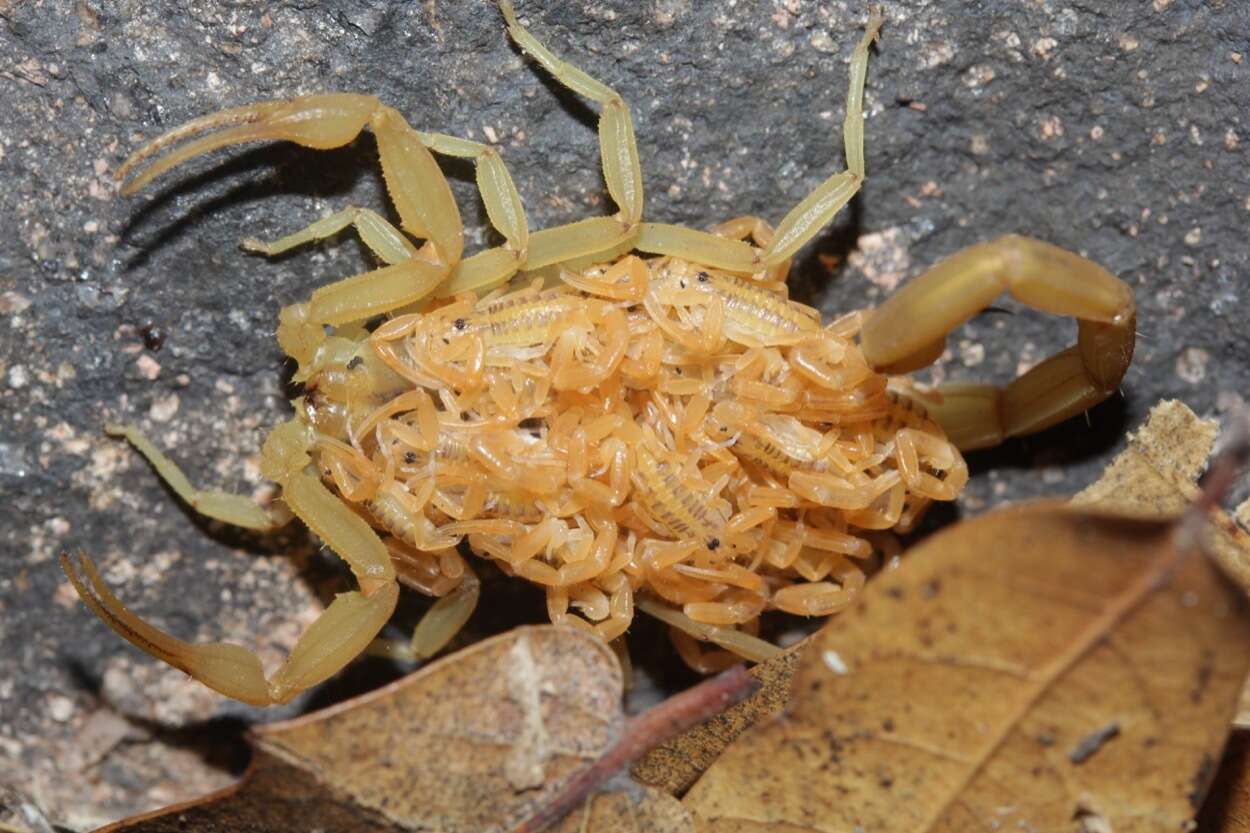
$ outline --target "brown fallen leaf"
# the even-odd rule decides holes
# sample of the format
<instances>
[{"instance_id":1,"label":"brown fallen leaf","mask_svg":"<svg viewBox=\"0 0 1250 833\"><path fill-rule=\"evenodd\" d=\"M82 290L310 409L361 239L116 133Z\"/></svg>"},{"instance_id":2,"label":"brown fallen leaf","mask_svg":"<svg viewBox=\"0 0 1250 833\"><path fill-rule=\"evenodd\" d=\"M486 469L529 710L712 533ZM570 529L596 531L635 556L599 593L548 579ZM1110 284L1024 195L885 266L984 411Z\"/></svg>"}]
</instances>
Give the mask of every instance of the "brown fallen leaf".
<instances>
[{"instance_id":1,"label":"brown fallen leaf","mask_svg":"<svg viewBox=\"0 0 1250 833\"><path fill-rule=\"evenodd\" d=\"M910 551L901 568L870 583L862 599L812 640L800 660L785 713L748 731L724 752L684 797L703 831L925 831L974 829L1179 830L1192 818L1214 770L1250 659L1250 620L1240 594L1203 558L1172 545L1177 527L1168 521L1119 517L1044 503L995 512L937 534ZM1166 434L1185 421L1182 406L1163 406L1110 469L1116 482L1101 493L1123 498L1137 492L1147 512L1169 511L1187 502L1210 440L1209 433ZM1245 564L1248 539L1224 518L1214 526L1212 547L1227 567Z\"/></svg>"},{"instance_id":2,"label":"brown fallen leaf","mask_svg":"<svg viewBox=\"0 0 1250 833\"><path fill-rule=\"evenodd\" d=\"M633 777L642 783L673 795L681 795L693 784L731 742L757 722L781 710L790 698L790 683L805 641L792 646L783 653L750 669L750 674L760 684L755 693L704 723L656 747L643 756L633 768Z\"/></svg>"},{"instance_id":3,"label":"brown fallen leaf","mask_svg":"<svg viewBox=\"0 0 1250 833\"><path fill-rule=\"evenodd\" d=\"M579 631L548 626L523 628L483 642L378 691L300 719L255 730L253 764L240 784L202 800L117 823L106 830L130 833L165 831L282 831L319 829L341 831L505 831L518 826L617 741L625 721L620 708L622 681L618 660L601 640Z\"/></svg>"},{"instance_id":4,"label":"brown fallen leaf","mask_svg":"<svg viewBox=\"0 0 1250 833\"><path fill-rule=\"evenodd\" d=\"M1250 833L1250 732L1238 731L1232 734L1207 800L1198 819L1197 833Z\"/></svg>"},{"instance_id":5,"label":"brown fallen leaf","mask_svg":"<svg viewBox=\"0 0 1250 833\"><path fill-rule=\"evenodd\" d=\"M1173 400L1161 402L1153 408L1146 424L1139 432L1130 435L1127 449L1115 458L1097 481L1076 495L1072 501L1075 505L1092 506L1135 514L1149 514L1161 517L1175 516L1183 511L1200 493L1196 482L1204 469L1219 432L1217 421L1200 418L1182 403ZM1207 549L1224 572L1241 588L1250 592L1250 551L1244 535L1216 535L1207 542ZM1236 518L1250 517L1250 500L1233 511ZM1226 518L1220 522L1230 524Z\"/></svg>"},{"instance_id":6,"label":"brown fallen leaf","mask_svg":"<svg viewBox=\"0 0 1250 833\"><path fill-rule=\"evenodd\" d=\"M580 808L572 811L558 824L548 829L555 833L694 833L693 822L689 813L676 798L657 790L639 786L627 788L623 791L596 794Z\"/></svg>"},{"instance_id":7,"label":"brown fallen leaf","mask_svg":"<svg viewBox=\"0 0 1250 833\"><path fill-rule=\"evenodd\" d=\"M105 833L244 831L263 833L294 830L489 832L535 833L549 828L578 833L694 833L690 815L674 797L630 781L623 772L646 750L748 696L754 683L741 666L730 669L627 721L621 712L622 673L613 651L595 635L571 627L524 627L480 643L382 689L300 719L255 730L252 737L255 753L249 770L237 785L204 798L105 827Z\"/></svg>"}]
</instances>

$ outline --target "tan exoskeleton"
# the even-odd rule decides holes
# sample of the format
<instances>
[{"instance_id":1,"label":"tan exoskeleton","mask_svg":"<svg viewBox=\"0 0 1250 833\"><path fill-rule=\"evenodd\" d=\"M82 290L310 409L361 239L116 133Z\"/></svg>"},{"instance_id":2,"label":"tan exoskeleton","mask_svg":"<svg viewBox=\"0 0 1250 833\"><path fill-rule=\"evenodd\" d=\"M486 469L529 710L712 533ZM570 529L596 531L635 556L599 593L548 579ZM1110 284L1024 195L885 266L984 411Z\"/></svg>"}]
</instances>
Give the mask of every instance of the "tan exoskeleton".
<instances>
[{"instance_id":1,"label":"tan exoskeleton","mask_svg":"<svg viewBox=\"0 0 1250 833\"><path fill-rule=\"evenodd\" d=\"M252 704L282 703L340 670L372 642L397 605L398 581L440 598L414 634L408 654L425 658L442 648L474 609L479 583L457 549L461 545L546 589L550 617L616 638L628 627L636 606L753 659L773 649L753 636L759 612L769 608L816 616L845 607L864 582L851 560L873 554L872 531L907 528L930 500L951 500L968 476L958 449L977 448L1052 425L1110 396L1128 368L1134 337L1134 303L1128 287L1089 260L1035 240L1011 235L958 253L917 278L878 309L822 325L818 311L789 300L785 285L790 258L854 197L864 183L863 94L869 51L883 21L874 13L851 59L843 137L848 168L825 179L774 227L754 216L733 219L707 232L643 221L643 186L630 111L617 92L554 55L519 24L509 0L498 2L513 40L564 86L598 105L603 174L617 213L531 233L516 189L497 151L484 144L411 128L399 113L368 95L334 93L242 106L197 119L146 144L119 169L127 195L195 156L248 141L284 140L319 149L344 146L366 128L374 134L398 229L370 209L349 207L274 242L244 241L248 250L275 255L353 228L383 266L315 290L307 302L282 309L277 337L305 388L293 418L271 432L262 450L263 474L281 487L281 503L264 510L242 496L199 490L134 427L117 426L188 505L205 516L250 529L270 530L296 516L348 563L360 589L340 594L299 640L287 661L267 678L256 655L238 645L185 643L140 620L109 591L89 557L61 562L85 603L124 638L220 692ZM884 375L907 372L936 360L947 334L1006 291L1028 306L1080 319L1078 343L1000 390L985 386L948 386L923 394L888 384ZM462 220L434 153L472 159L489 220L506 242L465 258ZM696 667L712 667L683 636L681 652Z\"/></svg>"}]
</instances>

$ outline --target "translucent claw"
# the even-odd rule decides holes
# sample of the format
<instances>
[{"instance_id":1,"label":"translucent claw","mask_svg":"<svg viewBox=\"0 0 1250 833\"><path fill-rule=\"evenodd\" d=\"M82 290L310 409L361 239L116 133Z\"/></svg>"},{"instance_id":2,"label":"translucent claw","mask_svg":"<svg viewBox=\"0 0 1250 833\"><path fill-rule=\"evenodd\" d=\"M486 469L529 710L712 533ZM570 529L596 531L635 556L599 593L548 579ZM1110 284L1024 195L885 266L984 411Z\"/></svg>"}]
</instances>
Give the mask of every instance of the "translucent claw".
<instances>
[{"instance_id":1,"label":"translucent claw","mask_svg":"<svg viewBox=\"0 0 1250 833\"><path fill-rule=\"evenodd\" d=\"M271 702L261 663L256 655L240 646L228 643L211 643L198 645L180 640L145 622L124 606L103 581L93 561L84 553L79 552L77 570L69 554L61 554L60 565L85 604L114 631L141 650L177 668L226 696L255 705L267 705Z\"/></svg>"},{"instance_id":2,"label":"translucent claw","mask_svg":"<svg viewBox=\"0 0 1250 833\"><path fill-rule=\"evenodd\" d=\"M126 195L132 194L160 175L193 158L223 147L255 141L283 140L318 149L338 148L351 142L364 126L379 103L372 96L344 93L332 93L252 104L228 109L195 119L149 142L133 154L115 173L117 180L124 180L141 164L184 140L214 130L219 132L194 140L161 156L127 182L121 192Z\"/></svg>"}]
</instances>

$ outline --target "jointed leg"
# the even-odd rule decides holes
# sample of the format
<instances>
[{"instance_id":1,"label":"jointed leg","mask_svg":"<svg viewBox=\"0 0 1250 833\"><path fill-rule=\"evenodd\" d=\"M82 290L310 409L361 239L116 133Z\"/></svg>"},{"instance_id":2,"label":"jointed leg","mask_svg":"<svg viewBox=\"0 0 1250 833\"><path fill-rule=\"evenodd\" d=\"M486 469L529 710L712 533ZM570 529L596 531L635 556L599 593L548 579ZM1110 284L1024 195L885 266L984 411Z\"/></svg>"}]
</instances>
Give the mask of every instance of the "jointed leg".
<instances>
[{"instance_id":1,"label":"jointed leg","mask_svg":"<svg viewBox=\"0 0 1250 833\"><path fill-rule=\"evenodd\" d=\"M528 258L524 268L532 270L548 265L609 252L635 240L638 236L644 201L642 178L632 121L628 107L616 91L556 56L518 22L511 0L498 0L513 40L544 67L559 83L602 106L598 130L604 176L609 193L620 210L613 218L594 218L534 233L531 237Z\"/></svg>"},{"instance_id":2,"label":"jointed leg","mask_svg":"<svg viewBox=\"0 0 1250 833\"><path fill-rule=\"evenodd\" d=\"M416 133L430 150L445 155L475 160L476 182L492 225L506 238L506 249L523 259L528 245L529 230L525 213L518 193L512 179L497 150L491 146L443 134L420 132Z\"/></svg>"},{"instance_id":3,"label":"jointed leg","mask_svg":"<svg viewBox=\"0 0 1250 833\"><path fill-rule=\"evenodd\" d=\"M507 281L526 260L529 242L529 230L523 207L512 179L497 150L491 146L443 134L413 131L426 148L434 152L475 161L478 187L492 224L507 240L505 246L484 251L456 264L449 277L438 287L437 296L446 297L462 292L487 290ZM349 208L296 233L267 245L251 239L244 242L245 248L273 255L300 244L333 235L349 224L354 225L368 247L387 264L396 265L419 256L417 249L396 229L375 213L366 209ZM386 313L398 309L392 301L384 301ZM420 269L425 265L419 262L408 268ZM423 283L419 273L413 286ZM373 291L377 290L378 279L374 278Z\"/></svg>"},{"instance_id":4,"label":"jointed leg","mask_svg":"<svg viewBox=\"0 0 1250 833\"><path fill-rule=\"evenodd\" d=\"M731 272L749 274L759 269L759 264L755 250L746 242L671 224L646 222L641 224L638 238L634 245L637 250L649 253L676 257Z\"/></svg>"},{"instance_id":5,"label":"jointed leg","mask_svg":"<svg viewBox=\"0 0 1250 833\"><path fill-rule=\"evenodd\" d=\"M719 236L736 240L745 240L749 237L756 246L764 247L770 244L774 235L774 229L768 221L755 215L741 215L720 223L713 228L713 233Z\"/></svg>"},{"instance_id":6,"label":"jointed leg","mask_svg":"<svg viewBox=\"0 0 1250 833\"><path fill-rule=\"evenodd\" d=\"M265 242L253 237L246 238L242 243L244 249L269 256L275 256L298 246L328 238L349 227L354 227L363 242L378 258L388 265L394 265L417 256L417 249L403 234L380 215L368 208L349 207L315 222L303 229L270 242Z\"/></svg>"},{"instance_id":7,"label":"jointed leg","mask_svg":"<svg viewBox=\"0 0 1250 833\"><path fill-rule=\"evenodd\" d=\"M264 509L249 497L218 491L197 489L175 463L162 452L135 427L118 424L107 424L104 429L109 435L124 437L146 458L161 478L180 498L201 515L239 527L261 531L268 531L283 526L292 516L279 505Z\"/></svg>"},{"instance_id":8,"label":"jointed leg","mask_svg":"<svg viewBox=\"0 0 1250 833\"><path fill-rule=\"evenodd\" d=\"M865 175L863 147L863 119L862 106L870 44L877 38L883 19L874 13L867 24L866 33L852 55L843 134L848 170L834 174L815 189L784 217L774 232L768 229L767 239L755 238L762 251L757 251L739 240L729 241L716 235L660 223L643 223L636 247L641 251L678 257L733 272L750 273L782 265L800 248L814 237L861 188ZM737 238L741 229L730 222L729 235Z\"/></svg>"},{"instance_id":9,"label":"jointed leg","mask_svg":"<svg viewBox=\"0 0 1250 833\"><path fill-rule=\"evenodd\" d=\"M865 175L863 149L863 128L862 105L870 45L877 37L884 20L875 12L870 15L865 34L852 54L849 85L843 133L848 170L831 176L815 189L787 214L777 226L772 241L759 256L764 266L771 266L788 258L816 235L861 188Z\"/></svg>"},{"instance_id":10,"label":"jointed leg","mask_svg":"<svg viewBox=\"0 0 1250 833\"><path fill-rule=\"evenodd\" d=\"M870 44L878 40L880 29L885 21L878 10L872 10L863 37L853 52L850 63L848 89L843 129L844 150L848 171L863 181L866 175L863 144L864 140L863 125L863 103Z\"/></svg>"},{"instance_id":11,"label":"jointed leg","mask_svg":"<svg viewBox=\"0 0 1250 833\"><path fill-rule=\"evenodd\" d=\"M315 291L309 303L294 305L283 310L279 330L279 340L286 352L298 360L305 370L324 334L322 324L345 324L368 316L372 310L387 313L423 296L445 279L445 270L420 257L419 251L402 233L374 211L365 208L349 207L313 223L303 229L270 242L248 237L242 244L245 249L271 256L278 255L298 246L328 238L349 227L354 227L363 243L388 266L330 284Z\"/></svg>"},{"instance_id":12,"label":"jointed leg","mask_svg":"<svg viewBox=\"0 0 1250 833\"><path fill-rule=\"evenodd\" d=\"M615 300L640 301L645 297L649 284L649 271L645 262L633 255L627 255L609 266L591 270L586 273L576 273L561 269L560 277L563 282L586 293ZM594 271L593 277L589 272Z\"/></svg>"},{"instance_id":13,"label":"jointed leg","mask_svg":"<svg viewBox=\"0 0 1250 833\"><path fill-rule=\"evenodd\" d=\"M428 659L443 650L461 630L476 608L480 593L480 581L466 565L461 583L441 598L424 614L414 630L410 641L404 642L388 639L375 639L367 649L370 654L407 662L413 662Z\"/></svg>"},{"instance_id":14,"label":"jointed leg","mask_svg":"<svg viewBox=\"0 0 1250 833\"><path fill-rule=\"evenodd\" d=\"M772 241L773 231L768 222L756 217L744 216L729 220L714 227L710 233L664 223L642 223L635 249L644 252L681 258L688 261L739 274L751 274L760 270L760 261L754 248L745 241L749 236L758 247L765 247Z\"/></svg>"},{"instance_id":15,"label":"jointed leg","mask_svg":"<svg viewBox=\"0 0 1250 833\"><path fill-rule=\"evenodd\" d=\"M483 251L457 264L449 279L438 291L438 297L447 297L466 291L484 292L503 284L526 262L529 248L529 229L523 206L512 179L497 150L491 146L443 134L418 133L425 145L436 153L474 160L477 185L492 225L507 240L504 246Z\"/></svg>"},{"instance_id":16,"label":"jointed leg","mask_svg":"<svg viewBox=\"0 0 1250 833\"><path fill-rule=\"evenodd\" d=\"M413 256L392 265L339 281L316 290L307 304L284 309L279 332L279 341L302 365L307 363L320 340L323 325L342 325L399 309L426 297L440 285L460 260L463 249L463 232L459 212L444 176L419 136L394 109L377 105L368 122L377 139L383 177L404 231L427 241Z\"/></svg>"},{"instance_id":17,"label":"jointed leg","mask_svg":"<svg viewBox=\"0 0 1250 833\"><path fill-rule=\"evenodd\" d=\"M362 652L392 614L398 597L398 584L391 583L369 597L359 591L340 594L301 637L287 660L267 681L258 656L239 645L228 643L195 644L180 640L149 624L126 608L106 586L91 559L80 553L78 569L68 555L62 555L60 564L86 605L109 626L133 645L177 668L222 694L257 706L286 703L301 691L329 678Z\"/></svg>"},{"instance_id":18,"label":"jointed leg","mask_svg":"<svg viewBox=\"0 0 1250 833\"><path fill-rule=\"evenodd\" d=\"M609 193L620 209L619 219L631 228L640 221L643 208L643 186L631 116L628 107L616 91L574 66L560 59L533 36L517 20L511 0L498 0L513 40L536 60L561 83L573 91L599 104L602 108L598 130L604 174Z\"/></svg>"},{"instance_id":19,"label":"jointed leg","mask_svg":"<svg viewBox=\"0 0 1250 833\"><path fill-rule=\"evenodd\" d=\"M1006 437L1035 433L1084 411L1111 395L1118 387L1131 360L1135 336L1135 306L1131 289L1096 263L1050 244L1013 234L957 252L911 282L870 315L861 332L861 347L868 362L882 373L904 373L929 364L941 354L946 334L986 307L1004 291L1021 302L1042 311L1075 317L1079 324L1077 344L1033 368L1005 388L983 385L942 386L935 395L922 397L926 408L961 450L993 446Z\"/></svg>"}]
</instances>

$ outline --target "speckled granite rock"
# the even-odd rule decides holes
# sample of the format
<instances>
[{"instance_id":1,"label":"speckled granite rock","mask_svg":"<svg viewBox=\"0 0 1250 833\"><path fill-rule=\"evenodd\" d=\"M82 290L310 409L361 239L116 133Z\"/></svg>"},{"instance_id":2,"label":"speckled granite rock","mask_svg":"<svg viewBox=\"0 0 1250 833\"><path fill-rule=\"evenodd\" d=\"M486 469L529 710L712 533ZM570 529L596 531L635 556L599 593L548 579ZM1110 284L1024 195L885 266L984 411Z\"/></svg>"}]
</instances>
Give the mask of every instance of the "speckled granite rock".
<instances>
[{"instance_id":1,"label":"speckled granite rock","mask_svg":"<svg viewBox=\"0 0 1250 833\"><path fill-rule=\"evenodd\" d=\"M275 4L0 0L0 314L0 506L0 783L8 783L66 827L80 829L225 783L228 773L201 761L204 741L259 715L221 700L125 646L77 604L54 562L62 547L89 547L125 600L182 635L257 643L270 661L289 645L335 580L320 560L265 557L291 546L307 556L308 542L241 538L189 517L130 449L99 434L106 417L137 421L206 484L260 489L256 452L265 430L285 412L281 356L272 337L278 308L367 262L351 238L269 262L237 248L244 235L277 236L343 204L383 205L372 139L326 154L276 145L232 150L198 162L135 199L119 199L110 174L142 138L223 106L329 88L374 92L419 125L499 144L537 229L605 211L591 111L522 61L489 3L391 3L379 0ZM978 473L962 505L968 510L1042 493L1070 493L1085 485L1156 399L1179 396L1201 413L1221 413L1250 389L1250 330L1244 323L1250 188L1245 146L1250 140L1250 18L1243 2L1184 0L960 4L909 0L886 3L888 23L870 69L867 98L868 182L860 198L801 259L797 292L833 312L873 303L946 253L1001 233L1020 230L1088 254L1131 283L1139 295L1141 340L1124 396L1064 427L973 459ZM744 0L732 4L675 0L532 3L519 8L541 39L622 92L634 108L651 219L701 225L746 212L775 219L838 166L846 61L864 17L863 4ZM1027 313L983 316L955 336L937 376L1006 378L1071 341L1073 324ZM487 239L466 166L448 165L475 245Z\"/></svg>"}]
</instances>

